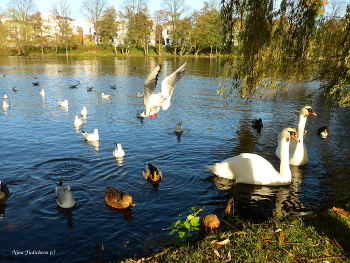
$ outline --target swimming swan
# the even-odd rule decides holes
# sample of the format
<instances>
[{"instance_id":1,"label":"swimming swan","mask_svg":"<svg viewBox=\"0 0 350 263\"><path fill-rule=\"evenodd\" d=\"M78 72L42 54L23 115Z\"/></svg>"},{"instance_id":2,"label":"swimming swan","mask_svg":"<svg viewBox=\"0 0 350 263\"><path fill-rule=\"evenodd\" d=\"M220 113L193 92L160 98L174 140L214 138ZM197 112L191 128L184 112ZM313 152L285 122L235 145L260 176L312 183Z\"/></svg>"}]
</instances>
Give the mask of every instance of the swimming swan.
<instances>
[{"instance_id":1,"label":"swimming swan","mask_svg":"<svg viewBox=\"0 0 350 263\"><path fill-rule=\"evenodd\" d=\"M161 66L160 64L156 66L153 70L149 75L144 83L144 89L143 94L145 110L143 112L143 116L150 117L150 118L155 117L158 111L158 107L162 107L163 110L167 110L170 106L170 100L174 89L177 84L183 75L185 71L187 66L187 62L186 62L174 72L163 80L161 84L161 92L154 94L152 93L155 91Z\"/></svg>"},{"instance_id":2,"label":"swimming swan","mask_svg":"<svg viewBox=\"0 0 350 263\"><path fill-rule=\"evenodd\" d=\"M291 141L290 145L289 146L289 157L290 161L289 162L291 165L300 166L304 165L308 163L308 157L306 145L303 142L305 125L306 123L307 117L311 115L316 116L318 115L313 111L313 110L311 106L305 106L300 110L297 136L301 142L297 143L295 141ZM278 146L276 150L276 154L279 159L280 157L280 148L279 139L278 141Z\"/></svg>"},{"instance_id":3,"label":"swimming swan","mask_svg":"<svg viewBox=\"0 0 350 263\"><path fill-rule=\"evenodd\" d=\"M220 177L236 180L236 183L241 183L257 185L268 185L272 186L287 185L291 183L292 176L289 164L289 143L291 138L298 141L294 128L284 128L281 134L281 151L280 172L276 171L270 162L256 154L246 153L242 153L239 155L225 160L220 163L216 163L215 165L204 165L208 171L210 171Z\"/></svg>"}]
</instances>

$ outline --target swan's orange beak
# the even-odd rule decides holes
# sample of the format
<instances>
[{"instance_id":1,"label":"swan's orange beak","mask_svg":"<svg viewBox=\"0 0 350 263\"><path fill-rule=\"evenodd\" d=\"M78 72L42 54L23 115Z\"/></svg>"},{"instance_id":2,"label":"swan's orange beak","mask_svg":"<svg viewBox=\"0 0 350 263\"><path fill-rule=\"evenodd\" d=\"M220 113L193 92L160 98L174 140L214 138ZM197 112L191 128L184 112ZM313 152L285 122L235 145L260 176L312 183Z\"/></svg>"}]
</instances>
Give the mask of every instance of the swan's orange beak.
<instances>
[{"instance_id":1,"label":"swan's orange beak","mask_svg":"<svg viewBox=\"0 0 350 263\"><path fill-rule=\"evenodd\" d=\"M296 135L295 134L291 134L291 138L298 142L300 142L300 141Z\"/></svg>"}]
</instances>

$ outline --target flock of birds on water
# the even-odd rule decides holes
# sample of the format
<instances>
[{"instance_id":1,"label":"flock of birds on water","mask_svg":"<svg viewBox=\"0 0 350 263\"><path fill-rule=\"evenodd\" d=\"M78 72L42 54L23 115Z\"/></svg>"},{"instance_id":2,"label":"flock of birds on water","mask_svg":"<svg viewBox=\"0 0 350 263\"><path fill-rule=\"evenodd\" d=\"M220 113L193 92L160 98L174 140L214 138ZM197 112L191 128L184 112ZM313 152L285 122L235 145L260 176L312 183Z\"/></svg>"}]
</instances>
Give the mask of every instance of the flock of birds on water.
<instances>
[{"instance_id":1,"label":"flock of birds on water","mask_svg":"<svg viewBox=\"0 0 350 263\"><path fill-rule=\"evenodd\" d=\"M297 128L291 127L285 128L278 134L278 144L275 154L280 160L280 169L278 172L270 162L258 154L248 153L242 153L234 157L229 158L213 165L204 165L207 170L220 177L232 180L238 183L257 185L277 186L290 184L292 179L290 165L301 166L308 164L308 156L307 149L303 139L306 134L305 126L308 116L317 116L311 106L304 106L299 113L299 120ZM155 118L160 110L167 110L170 106L170 99L177 84L185 73L187 66L186 62L161 82L161 92L155 93L159 75L161 68L160 64L155 67L148 76L144 83L143 93L138 93L137 96L143 98L144 110L137 112L137 118ZM105 190L105 200L106 204L117 209L125 209L131 206L135 206L131 195L113 187L107 186ZM55 192L57 199L57 204L63 208L71 208L75 206L75 199L68 184L64 187L61 179L55 188ZM159 183L162 179L162 173L160 169L151 163L146 163L142 173L143 178L151 183L154 187L158 187ZM80 131L87 141L99 141L99 133L98 129L94 129L93 133L88 133L83 130ZM5 183L0 180L0 200L6 200L10 193ZM83 124L83 120L88 114L85 105L80 112L81 118L75 115L74 125L79 126ZM112 155L117 158L126 156L121 143L115 143L115 148ZM330 134L330 130L325 126L321 126L316 132L324 139ZM262 119L254 119L251 126L260 133L263 126ZM10 107L9 96L4 93L3 100L3 105L4 109ZM175 126L174 132L181 134L184 130L181 122ZM56 101L60 107L68 107L68 100ZM102 93L101 98L108 99L110 95ZM41 89L39 93L45 97L45 90ZM33 82L33 86L39 86L39 82ZM76 88L78 85L70 85L69 88ZM109 86L113 89L117 88L113 85ZM19 89L12 88L15 92ZM83 83L79 80L78 84Z\"/></svg>"},{"instance_id":2,"label":"flock of birds on water","mask_svg":"<svg viewBox=\"0 0 350 263\"><path fill-rule=\"evenodd\" d=\"M187 61L182 66L163 80L161 84L161 92L155 93L159 75L161 68L160 64L155 67L144 82L144 86L143 93L138 93L137 96L143 99L144 109L141 111L137 111L137 118L144 118L148 117L151 119L156 117L161 108L166 111L170 106L170 99L177 84L185 73L187 66ZM124 209L136 205L133 201L131 195L113 187L107 186L105 190L105 200L106 204L117 209ZM63 185L62 179L56 184L55 191L57 204L62 208L71 208L75 206L76 202L69 185ZM142 173L143 178L151 183L154 187L158 187L159 183L162 179L162 173L160 169L151 163L146 163ZM86 106L83 106L80 112L81 117L75 116L73 124L78 128L83 124L88 114ZM95 142L100 140L98 129L94 129L93 133L88 133L81 129L81 134L84 136L86 141ZM4 182L0 181L0 201L3 202L9 197L10 191ZM115 143L115 148L112 155L117 158L124 157L125 153L120 143ZM10 106L9 96L5 93L3 96L3 107L6 111ZM174 130L175 134L181 134L184 130L181 121L176 126ZM68 99L56 103L61 107L67 108L70 105ZM68 87L72 89L77 88L83 81L78 81L76 85L70 84ZM111 95L109 94L101 93L102 99L109 99ZM46 93L44 89L39 90L40 95L45 96ZM40 86L40 82L32 82L33 86ZM116 89L116 85L110 85L111 89ZM86 91L92 91L93 87L88 87ZM14 86L13 91L17 92L18 88Z\"/></svg>"}]
</instances>

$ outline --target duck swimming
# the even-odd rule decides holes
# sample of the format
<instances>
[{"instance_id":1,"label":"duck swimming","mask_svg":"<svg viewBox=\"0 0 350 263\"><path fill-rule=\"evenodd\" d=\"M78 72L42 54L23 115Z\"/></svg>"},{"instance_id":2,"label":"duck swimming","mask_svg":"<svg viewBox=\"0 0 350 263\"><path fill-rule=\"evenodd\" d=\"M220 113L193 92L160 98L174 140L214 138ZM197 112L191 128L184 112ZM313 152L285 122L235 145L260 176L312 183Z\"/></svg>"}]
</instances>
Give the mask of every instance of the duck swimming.
<instances>
[{"instance_id":1,"label":"duck swimming","mask_svg":"<svg viewBox=\"0 0 350 263\"><path fill-rule=\"evenodd\" d=\"M133 202L132 197L130 194L122 192L121 190L108 186L107 186L105 190L105 200L106 204L117 209L125 209L130 207L131 206L135 206L137 205Z\"/></svg>"},{"instance_id":2,"label":"duck swimming","mask_svg":"<svg viewBox=\"0 0 350 263\"><path fill-rule=\"evenodd\" d=\"M0 181L0 200L2 199L6 199L4 198L8 197L9 193L9 191L5 183L4 182Z\"/></svg>"},{"instance_id":3,"label":"duck swimming","mask_svg":"<svg viewBox=\"0 0 350 263\"><path fill-rule=\"evenodd\" d=\"M150 163L147 163L142 173L144 179L148 181L154 185L154 186L158 186L160 181L162 180L162 174L161 170L157 167Z\"/></svg>"}]
</instances>

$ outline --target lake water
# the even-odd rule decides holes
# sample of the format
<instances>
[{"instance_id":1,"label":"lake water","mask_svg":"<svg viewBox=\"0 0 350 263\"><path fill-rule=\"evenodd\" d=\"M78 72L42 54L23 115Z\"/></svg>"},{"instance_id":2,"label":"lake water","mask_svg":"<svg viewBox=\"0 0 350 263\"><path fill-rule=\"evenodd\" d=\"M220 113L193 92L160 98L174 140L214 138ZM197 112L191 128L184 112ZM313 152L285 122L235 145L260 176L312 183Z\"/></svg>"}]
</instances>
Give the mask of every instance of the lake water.
<instances>
[{"instance_id":1,"label":"lake water","mask_svg":"<svg viewBox=\"0 0 350 263\"><path fill-rule=\"evenodd\" d=\"M236 100L231 103L222 100L217 93L221 71L220 60L198 59L116 58L68 58L0 57L0 73L7 76L0 78L0 94L7 93L12 106L7 110L0 109L0 179L7 184L11 194L7 201L0 204L0 259L22 262L88 262L97 258L98 248L104 245L106 259L131 257L135 254L143 256L150 255L158 250L163 240L168 239L163 229L168 227L192 206L206 207L202 215L214 213L221 217L228 200L234 198L236 215L253 222L262 222L272 217L280 219L291 213L304 213L315 209L331 207L343 196L350 195L349 156L350 143L348 139L350 113L347 108L332 108L318 98L307 100L305 95L318 87L316 83L311 83L296 90L291 96L248 103ZM274 155L277 144L277 133L287 126L297 127L299 110L310 103L318 116L308 118L306 125L308 132L305 140L309 153L309 163L302 168L292 167L293 183L286 187L269 187L242 185L232 185L213 179L211 173L205 170L202 164L213 164L243 152L258 153L268 160L279 170L279 159ZM136 117L136 112L143 108L143 101L135 95L143 90L143 81L158 62L163 66L158 83L185 62L188 61L188 69L174 91L170 108L166 111L160 111L158 118L141 120ZM107 185L115 187L132 195L136 206L126 211L116 210L105 205L104 192ZM72 188L77 204L73 209L62 209L57 205L54 191L55 183L61 179ZM150 162L162 169L163 177L159 187L155 188L141 177L145 162ZM85 122L78 130L73 124L74 116L78 115L83 106L87 106L88 114ZM92 132L96 127L100 132L100 142L88 144L80 131ZM113 157L114 142L121 143L127 155L121 161ZM323 142L315 132L322 125L330 127L331 135ZM264 126L260 134L250 126L252 118L262 118ZM185 131L180 137L173 133L176 124L182 120ZM69 99L69 105L67 109L58 106L56 101ZM68 84L76 84L78 80L84 82L75 89L70 89ZM101 99L101 92L111 94L110 99ZM38 94L43 87L47 93L44 97ZM41 86L32 86L34 81L39 81ZM15 86L19 89L16 93L11 89ZM117 89L111 89L109 85L116 85ZM86 87L93 87L93 91L87 91ZM37 255L30 253L45 253Z\"/></svg>"}]
</instances>

